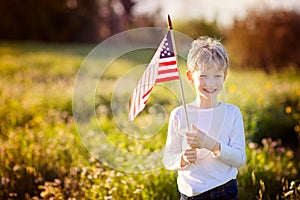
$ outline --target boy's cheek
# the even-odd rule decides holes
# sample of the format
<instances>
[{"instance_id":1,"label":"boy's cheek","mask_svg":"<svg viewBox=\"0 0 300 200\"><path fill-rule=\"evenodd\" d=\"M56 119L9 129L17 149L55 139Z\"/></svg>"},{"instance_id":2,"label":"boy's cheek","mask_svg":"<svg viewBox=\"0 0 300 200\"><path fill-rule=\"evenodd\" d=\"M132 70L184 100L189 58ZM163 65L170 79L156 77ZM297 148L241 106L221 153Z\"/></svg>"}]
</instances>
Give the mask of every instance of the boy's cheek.
<instances>
[{"instance_id":1,"label":"boy's cheek","mask_svg":"<svg viewBox=\"0 0 300 200\"><path fill-rule=\"evenodd\" d=\"M195 86L199 86L204 84L204 80L194 79L194 81L193 81Z\"/></svg>"}]
</instances>

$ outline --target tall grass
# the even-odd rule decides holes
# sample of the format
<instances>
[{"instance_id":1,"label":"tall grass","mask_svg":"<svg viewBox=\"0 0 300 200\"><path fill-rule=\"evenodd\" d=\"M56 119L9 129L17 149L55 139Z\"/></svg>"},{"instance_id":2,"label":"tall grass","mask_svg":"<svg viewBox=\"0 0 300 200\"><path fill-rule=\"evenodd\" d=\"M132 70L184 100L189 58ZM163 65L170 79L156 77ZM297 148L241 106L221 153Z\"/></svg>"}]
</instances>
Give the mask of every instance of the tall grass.
<instances>
[{"instance_id":1,"label":"tall grass","mask_svg":"<svg viewBox=\"0 0 300 200\"><path fill-rule=\"evenodd\" d=\"M72 96L76 73L85 57L93 47L85 45L54 45L34 43L23 43L1 42L0 47L0 163L0 199L7 199L119 199L178 199L178 192L176 186L176 172L168 171L162 168L146 173L128 173L107 167L92 156L82 144L74 124L72 113ZM226 84L226 102L238 105L243 112L247 142L247 163L240 168L238 178L240 193L240 199L298 199L300 190L299 185L300 175L299 152L298 148L300 127L300 91L299 72L291 70L278 74L267 74L257 71L235 71L231 69ZM123 134L114 122L110 106L111 95L110 90L122 74L119 68L112 67L107 73L103 81L107 87L97 88L102 91L97 97L96 107L100 125L112 143L117 144L120 149L140 153L157 150L163 148L166 137L166 123L158 134L148 140L135 140ZM158 89L153 91L151 104L160 103L169 110L176 106L169 93L162 92ZM124 65L126 70L135 65L135 60L121 59L115 65ZM286 138L296 138L296 142L291 146Z\"/></svg>"}]
</instances>

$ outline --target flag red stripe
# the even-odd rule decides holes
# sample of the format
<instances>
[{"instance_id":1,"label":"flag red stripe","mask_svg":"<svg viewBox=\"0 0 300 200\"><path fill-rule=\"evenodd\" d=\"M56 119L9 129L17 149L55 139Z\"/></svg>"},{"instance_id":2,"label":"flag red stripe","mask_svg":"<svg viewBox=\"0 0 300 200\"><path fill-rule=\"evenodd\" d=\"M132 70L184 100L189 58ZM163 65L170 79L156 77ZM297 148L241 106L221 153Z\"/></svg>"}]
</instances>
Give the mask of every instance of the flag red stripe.
<instances>
[{"instance_id":1,"label":"flag red stripe","mask_svg":"<svg viewBox=\"0 0 300 200\"><path fill-rule=\"evenodd\" d=\"M178 70L176 67L175 69L171 69L163 70L158 71L158 75L165 74L169 73L178 72Z\"/></svg>"},{"instance_id":2,"label":"flag red stripe","mask_svg":"<svg viewBox=\"0 0 300 200\"><path fill-rule=\"evenodd\" d=\"M179 79L179 76L172 76L170 77L160 78L156 79L156 83L159 83L169 81L175 80Z\"/></svg>"},{"instance_id":3,"label":"flag red stripe","mask_svg":"<svg viewBox=\"0 0 300 200\"><path fill-rule=\"evenodd\" d=\"M160 61L159 66L163 66L174 65L176 64L176 60L174 61L165 62L161 62Z\"/></svg>"},{"instance_id":4,"label":"flag red stripe","mask_svg":"<svg viewBox=\"0 0 300 200\"><path fill-rule=\"evenodd\" d=\"M150 62L146 70L142 76L136 88L135 88L130 100L130 105L128 118L131 122L144 108L155 84L156 83L165 82L179 79L179 71L177 67L177 63L175 53L168 57L165 51L171 53L170 48L172 51L172 41L171 32L169 31L161 43ZM164 45L170 45L169 49Z\"/></svg>"},{"instance_id":5,"label":"flag red stripe","mask_svg":"<svg viewBox=\"0 0 300 200\"><path fill-rule=\"evenodd\" d=\"M143 98L145 98L151 91L153 87L149 89L142 97Z\"/></svg>"},{"instance_id":6,"label":"flag red stripe","mask_svg":"<svg viewBox=\"0 0 300 200\"><path fill-rule=\"evenodd\" d=\"M141 91L142 90L138 90L137 96L138 96L136 104L136 107L133 109L135 109L134 113L138 112L138 110L140 106L140 97L139 99Z\"/></svg>"}]
</instances>

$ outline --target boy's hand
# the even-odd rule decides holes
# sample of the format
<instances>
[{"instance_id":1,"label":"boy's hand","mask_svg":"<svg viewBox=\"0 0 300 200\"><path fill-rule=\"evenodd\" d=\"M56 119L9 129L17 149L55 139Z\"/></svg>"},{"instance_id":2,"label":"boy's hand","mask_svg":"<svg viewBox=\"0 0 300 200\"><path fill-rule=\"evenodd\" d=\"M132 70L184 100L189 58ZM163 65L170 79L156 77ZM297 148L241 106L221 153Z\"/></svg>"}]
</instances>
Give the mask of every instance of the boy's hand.
<instances>
[{"instance_id":1,"label":"boy's hand","mask_svg":"<svg viewBox=\"0 0 300 200\"><path fill-rule=\"evenodd\" d=\"M207 135L203 132L198 129L193 125L192 124L193 133L186 133L187 139L187 143L190 147L195 148L205 148L209 150L215 152L213 153L218 154L220 151L220 146L219 142Z\"/></svg>"},{"instance_id":2,"label":"boy's hand","mask_svg":"<svg viewBox=\"0 0 300 200\"><path fill-rule=\"evenodd\" d=\"M197 158L197 153L195 148L194 148L188 147L190 148L187 148L182 156L182 160L181 165L182 167L186 165L191 163L195 163L195 162Z\"/></svg>"}]
</instances>

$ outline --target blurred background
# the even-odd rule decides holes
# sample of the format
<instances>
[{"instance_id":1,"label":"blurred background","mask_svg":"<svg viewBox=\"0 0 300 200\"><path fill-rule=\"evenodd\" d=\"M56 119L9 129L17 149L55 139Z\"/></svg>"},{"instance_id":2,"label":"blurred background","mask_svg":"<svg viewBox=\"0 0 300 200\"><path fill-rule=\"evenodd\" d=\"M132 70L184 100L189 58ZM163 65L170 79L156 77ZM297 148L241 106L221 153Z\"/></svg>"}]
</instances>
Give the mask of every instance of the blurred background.
<instances>
[{"instance_id":1,"label":"blurred background","mask_svg":"<svg viewBox=\"0 0 300 200\"><path fill-rule=\"evenodd\" d=\"M28 0L24 1L16 0L3 0L0 4L1 17L0 22L0 39L9 40L55 42L98 43L113 35L129 29L140 27L166 27L166 17L169 13L174 21L174 29L194 38L203 35L207 35L222 38L232 53L240 54L232 60L239 63L238 67L246 67L250 65L262 68L266 71L285 67L294 64L298 67L300 62L299 51L300 46L297 38L299 34L299 18L300 2L295 0L286 1L266 0L262 1L250 0L220 2L216 1L201 1L189 0L185 2L177 1L158 1L142 0L138 1L132 0L88 0L84 1L76 0L46 0L40 1Z\"/></svg>"},{"instance_id":2,"label":"blurred background","mask_svg":"<svg viewBox=\"0 0 300 200\"><path fill-rule=\"evenodd\" d=\"M154 0L0 0L0 180L0 199L178 199L176 180L176 173L161 169L143 174L130 174L109 168L95 159L82 145L73 121L72 108L72 97L76 73L84 59L95 46L114 35L127 30L143 27L160 27L167 28L167 14L172 17L174 30L195 38L204 35L219 38L228 50L230 60L230 71L226 84L226 101L238 105L243 113L247 143L247 162L240 170L238 178L239 183L240 199L300 199L300 152L299 148L300 126L300 39L300 1L294 0L281 1L275 0L209 0L162 1ZM104 85L98 88L95 107L100 126L112 143L121 149L136 153L151 152L164 147L166 137L167 123L160 129L160 133L151 138L151 142L129 137L123 134L114 121L111 108L112 91L119 78L135 66L146 63L151 59L154 51L145 51L142 57L132 52L116 61L112 66L122 66L122 68L113 67L102 76ZM164 106L169 113L177 104L176 100L158 90L153 92L148 105L160 104ZM99 125L91 120L91 126ZM145 115L149 114L146 108Z\"/></svg>"}]
</instances>

